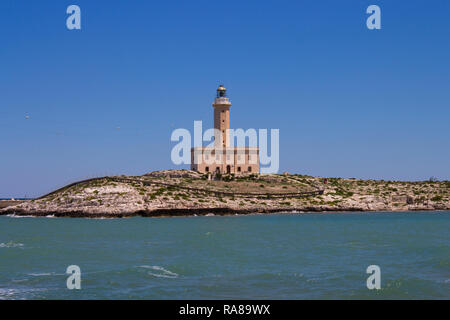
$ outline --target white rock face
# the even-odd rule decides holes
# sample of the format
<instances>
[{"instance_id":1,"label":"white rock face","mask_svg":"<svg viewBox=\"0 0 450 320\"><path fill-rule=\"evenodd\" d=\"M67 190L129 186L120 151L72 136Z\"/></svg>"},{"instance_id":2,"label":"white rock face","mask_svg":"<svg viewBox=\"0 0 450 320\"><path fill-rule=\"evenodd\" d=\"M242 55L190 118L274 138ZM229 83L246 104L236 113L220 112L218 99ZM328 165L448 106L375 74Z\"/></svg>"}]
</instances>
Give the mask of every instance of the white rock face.
<instances>
[{"instance_id":1,"label":"white rock face","mask_svg":"<svg viewBox=\"0 0 450 320\"><path fill-rule=\"evenodd\" d=\"M95 188L88 188L84 189L84 193L88 193L86 194L93 193L102 195L105 194L110 194L127 193L131 193L135 191L135 190L127 185L105 185L107 186L103 186Z\"/></svg>"}]
</instances>

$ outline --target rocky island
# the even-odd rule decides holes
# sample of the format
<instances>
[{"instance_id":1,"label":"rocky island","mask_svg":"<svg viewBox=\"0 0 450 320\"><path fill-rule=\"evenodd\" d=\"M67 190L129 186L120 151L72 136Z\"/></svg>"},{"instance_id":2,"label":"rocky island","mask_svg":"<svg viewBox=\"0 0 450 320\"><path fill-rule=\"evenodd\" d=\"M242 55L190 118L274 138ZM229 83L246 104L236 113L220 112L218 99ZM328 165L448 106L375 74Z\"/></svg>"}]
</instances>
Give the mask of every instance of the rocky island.
<instances>
[{"instance_id":1,"label":"rocky island","mask_svg":"<svg viewBox=\"0 0 450 320\"><path fill-rule=\"evenodd\" d=\"M296 174L280 174L262 175L254 174L238 175L223 175L212 178L208 175L186 170L167 170L153 172L140 176L120 176L95 178L74 183L36 199L18 202L10 201L2 206L0 201L0 215L39 216L110 218L140 216L150 217L167 216L214 215L289 212L387 211L446 210L450 210L450 181L426 181L414 182L314 177Z\"/></svg>"}]
</instances>

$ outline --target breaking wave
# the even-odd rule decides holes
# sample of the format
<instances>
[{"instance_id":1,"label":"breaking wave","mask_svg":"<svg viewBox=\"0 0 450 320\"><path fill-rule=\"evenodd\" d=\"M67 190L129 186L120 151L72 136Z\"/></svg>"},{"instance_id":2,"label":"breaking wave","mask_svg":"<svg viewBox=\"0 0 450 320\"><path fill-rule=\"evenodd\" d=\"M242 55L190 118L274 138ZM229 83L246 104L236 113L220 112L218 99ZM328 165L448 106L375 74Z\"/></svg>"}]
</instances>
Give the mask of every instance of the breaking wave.
<instances>
[{"instance_id":1,"label":"breaking wave","mask_svg":"<svg viewBox=\"0 0 450 320\"><path fill-rule=\"evenodd\" d=\"M144 265L140 266L137 266L141 268L150 269L154 271L155 272L149 271L148 274L156 277L171 278L176 278L179 276L178 274L159 266L153 266Z\"/></svg>"},{"instance_id":2,"label":"breaking wave","mask_svg":"<svg viewBox=\"0 0 450 320\"><path fill-rule=\"evenodd\" d=\"M7 214L6 217L15 218L36 218L35 216L27 215L21 215L11 214Z\"/></svg>"},{"instance_id":3,"label":"breaking wave","mask_svg":"<svg viewBox=\"0 0 450 320\"><path fill-rule=\"evenodd\" d=\"M22 247L25 245L21 243L12 242L14 241L10 241L6 243L0 243L0 248L7 248Z\"/></svg>"},{"instance_id":4,"label":"breaking wave","mask_svg":"<svg viewBox=\"0 0 450 320\"><path fill-rule=\"evenodd\" d=\"M44 272L42 273L28 273L28 275L36 277L47 276L63 276L67 275L63 273L47 272Z\"/></svg>"}]
</instances>

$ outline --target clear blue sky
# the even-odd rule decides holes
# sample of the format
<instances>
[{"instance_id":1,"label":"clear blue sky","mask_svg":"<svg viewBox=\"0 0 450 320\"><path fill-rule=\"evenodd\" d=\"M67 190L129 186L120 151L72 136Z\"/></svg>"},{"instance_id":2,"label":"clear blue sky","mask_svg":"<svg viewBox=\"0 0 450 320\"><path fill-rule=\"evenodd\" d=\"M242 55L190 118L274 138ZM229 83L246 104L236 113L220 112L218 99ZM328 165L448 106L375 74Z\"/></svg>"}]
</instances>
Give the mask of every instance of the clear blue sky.
<instances>
[{"instance_id":1,"label":"clear blue sky","mask_svg":"<svg viewBox=\"0 0 450 320\"><path fill-rule=\"evenodd\" d=\"M171 133L176 127L192 129L194 120L203 120L205 127L212 127L212 101L218 84L225 84L232 101L231 124L234 128L280 128L280 171L322 176L409 180L423 180L433 176L442 179L450 179L450 0L424 1L322 1L213 1L209 0L173 1L1 0L0 5L0 197L36 196L73 181L95 176L122 174L136 175L155 170L175 167L170 161ZM82 13L82 31L69 31L66 27L66 7L71 4L80 5ZM382 30L367 30L365 10L371 3L381 6Z\"/></svg>"}]
</instances>

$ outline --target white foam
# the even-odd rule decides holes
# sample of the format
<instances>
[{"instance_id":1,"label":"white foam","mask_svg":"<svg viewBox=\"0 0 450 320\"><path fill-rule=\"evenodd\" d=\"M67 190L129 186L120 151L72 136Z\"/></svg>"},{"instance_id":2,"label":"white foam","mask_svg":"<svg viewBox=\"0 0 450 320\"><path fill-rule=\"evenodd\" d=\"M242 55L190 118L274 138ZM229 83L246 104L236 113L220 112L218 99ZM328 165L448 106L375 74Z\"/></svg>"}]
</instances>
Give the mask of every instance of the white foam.
<instances>
[{"instance_id":1,"label":"white foam","mask_svg":"<svg viewBox=\"0 0 450 320\"><path fill-rule=\"evenodd\" d=\"M10 298L14 296L14 295L18 293L18 290L12 289L5 288L7 289L0 288L0 300L2 300Z\"/></svg>"},{"instance_id":2,"label":"white foam","mask_svg":"<svg viewBox=\"0 0 450 320\"><path fill-rule=\"evenodd\" d=\"M15 218L36 218L35 216L25 215L8 214L7 214L6 216L8 217Z\"/></svg>"},{"instance_id":3,"label":"white foam","mask_svg":"<svg viewBox=\"0 0 450 320\"><path fill-rule=\"evenodd\" d=\"M158 273L148 272L148 274L156 277L171 278L177 278L179 275L171 271L159 266L153 266L144 265L140 266L137 267L139 267L149 269L160 272Z\"/></svg>"},{"instance_id":4,"label":"white foam","mask_svg":"<svg viewBox=\"0 0 450 320\"><path fill-rule=\"evenodd\" d=\"M54 215L39 216L25 215L8 214L7 213L6 217L15 218L56 218L56 216Z\"/></svg>"},{"instance_id":5,"label":"white foam","mask_svg":"<svg viewBox=\"0 0 450 320\"><path fill-rule=\"evenodd\" d=\"M6 243L0 243L0 248L9 248L18 247L22 247L25 245L21 243L16 243L12 241L10 241Z\"/></svg>"},{"instance_id":6,"label":"white foam","mask_svg":"<svg viewBox=\"0 0 450 320\"><path fill-rule=\"evenodd\" d=\"M41 288L0 288L0 300L11 299L24 299L26 298L20 295L37 292L47 291L47 289Z\"/></svg>"},{"instance_id":7,"label":"white foam","mask_svg":"<svg viewBox=\"0 0 450 320\"><path fill-rule=\"evenodd\" d=\"M43 276L63 276L67 275L63 273L47 272L43 272L41 273L28 273L27 275L38 277Z\"/></svg>"}]
</instances>

